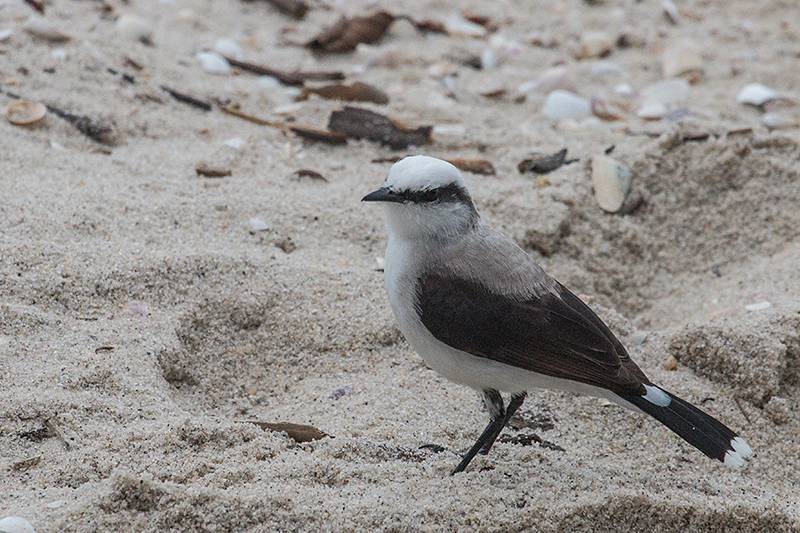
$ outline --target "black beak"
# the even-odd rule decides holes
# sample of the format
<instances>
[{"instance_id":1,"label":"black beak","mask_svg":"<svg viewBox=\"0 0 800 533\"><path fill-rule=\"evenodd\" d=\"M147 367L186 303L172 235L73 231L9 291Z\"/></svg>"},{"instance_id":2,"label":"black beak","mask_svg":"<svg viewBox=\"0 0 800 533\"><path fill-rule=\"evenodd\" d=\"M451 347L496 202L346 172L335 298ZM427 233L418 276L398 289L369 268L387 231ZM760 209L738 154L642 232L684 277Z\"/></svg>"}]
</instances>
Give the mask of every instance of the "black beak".
<instances>
[{"instance_id":1,"label":"black beak","mask_svg":"<svg viewBox=\"0 0 800 533\"><path fill-rule=\"evenodd\" d=\"M403 203L405 200L404 196L392 191L387 187L383 187L369 194L362 198L362 201L367 202L390 202Z\"/></svg>"}]
</instances>

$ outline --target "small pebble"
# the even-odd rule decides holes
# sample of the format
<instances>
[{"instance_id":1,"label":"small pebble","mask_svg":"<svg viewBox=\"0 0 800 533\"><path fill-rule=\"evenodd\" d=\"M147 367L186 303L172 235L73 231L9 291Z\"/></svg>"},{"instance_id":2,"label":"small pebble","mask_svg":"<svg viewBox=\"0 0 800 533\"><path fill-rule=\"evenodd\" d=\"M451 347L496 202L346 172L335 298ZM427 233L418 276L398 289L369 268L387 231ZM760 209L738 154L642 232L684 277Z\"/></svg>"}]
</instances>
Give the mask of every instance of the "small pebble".
<instances>
[{"instance_id":1,"label":"small pebble","mask_svg":"<svg viewBox=\"0 0 800 533\"><path fill-rule=\"evenodd\" d=\"M591 165L591 176L595 191L595 195L600 208L609 213L616 213L622 206L630 188L631 178L631 173L628 167L605 155L600 155L592 158Z\"/></svg>"},{"instance_id":2,"label":"small pebble","mask_svg":"<svg viewBox=\"0 0 800 533\"><path fill-rule=\"evenodd\" d=\"M771 303L768 301L761 301L756 303L745 305L745 309L751 311L758 311L767 309L771 307Z\"/></svg>"},{"instance_id":3,"label":"small pebble","mask_svg":"<svg viewBox=\"0 0 800 533\"><path fill-rule=\"evenodd\" d=\"M591 107L590 102L571 92L556 89L548 95L541 112L548 118L553 120L564 119L579 119L591 115Z\"/></svg>"},{"instance_id":4,"label":"small pebble","mask_svg":"<svg viewBox=\"0 0 800 533\"><path fill-rule=\"evenodd\" d=\"M64 504L64 500L56 500L45 505L45 507L49 508L50 509L55 509L60 507Z\"/></svg>"},{"instance_id":5,"label":"small pebble","mask_svg":"<svg viewBox=\"0 0 800 533\"><path fill-rule=\"evenodd\" d=\"M128 40L136 42L140 42L146 45L152 45L152 38L153 30L149 21L139 16L126 14L119 17L116 24L117 32L123 37Z\"/></svg>"},{"instance_id":6,"label":"small pebble","mask_svg":"<svg viewBox=\"0 0 800 533\"><path fill-rule=\"evenodd\" d=\"M1 30L0 31L0 42L3 42L10 38L13 33L13 29L3 29Z\"/></svg>"},{"instance_id":7,"label":"small pebble","mask_svg":"<svg viewBox=\"0 0 800 533\"><path fill-rule=\"evenodd\" d=\"M0 533L36 533L29 521L21 517L15 516L9 516L0 520Z\"/></svg>"},{"instance_id":8,"label":"small pebble","mask_svg":"<svg viewBox=\"0 0 800 533\"><path fill-rule=\"evenodd\" d=\"M256 217L252 217L249 221L251 227L253 231L265 231L270 229L269 225L263 220Z\"/></svg>"},{"instance_id":9,"label":"small pebble","mask_svg":"<svg viewBox=\"0 0 800 533\"><path fill-rule=\"evenodd\" d=\"M385 268L386 261L384 257L376 257L376 270L383 271Z\"/></svg>"},{"instance_id":10,"label":"small pebble","mask_svg":"<svg viewBox=\"0 0 800 533\"><path fill-rule=\"evenodd\" d=\"M342 397L354 393L354 387L352 383L350 383L336 389L329 397L329 399L337 400Z\"/></svg>"},{"instance_id":11,"label":"small pebble","mask_svg":"<svg viewBox=\"0 0 800 533\"><path fill-rule=\"evenodd\" d=\"M766 112L762 117L762 122L768 129L785 129L798 127L800 124L797 119L779 113L771 112Z\"/></svg>"},{"instance_id":12,"label":"small pebble","mask_svg":"<svg viewBox=\"0 0 800 533\"><path fill-rule=\"evenodd\" d=\"M651 98L649 98L644 100L641 106L637 112L637 117L649 120L659 120L664 117L668 110L666 106L660 102Z\"/></svg>"},{"instance_id":13,"label":"small pebble","mask_svg":"<svg viewBox=\"0 0 800 533\"><path fill-rule=\"evenodd\" d=\"M677 359L672 355L669 355L663 366L665 370L670 371L676 370L678 363Z\"/></svg>"},{"instance_id":14,"label":"small pebble","mask_svg":"<svg viewBox=\"0 0 800 533\"><path fill-rule=\"evenodd\" d=\"M199 52L196 56L200 62L203 69L207 72L214 74L227 74L231 72L231 67L227 60L217 53L204 51L205 52Z\"/></svg>"},{"instance_id":15,"label":"small pebble","mask_svg":"<svg viewBox=\"0 0 800 533\"><path fill-rule=\"evenodd\" d=\"M772 100L779 98L779 95L776 91L758 83L752 83L745 86L737 95L737 102L744 104L756 106L760 106Z\"/></svg>"},{"instance_id":16,"label":"small pebble","mask_svg":"<svg viewBox=\"0 0 800 533\"><path fill-rule=\"evenodd\" d=\"M498 62L497 58L495 54L491 48L487 47L483 51L481 55L481 70L493 70L498 66Z\"/></svg>"},{"instance_id":17,"label":"small pebble","mask_svg":"<svg viewBox=\"0 0 800 533\"><path fill-rule=\"evenodd\" d=\"M135 316L148 316L150 312L148 307L146 303L139 301L132 300L125 304L125 308L128 312Z\"/></svg>"},{"instance_id":18,"label":"small pebble","mask_svg":"<svg viewBox=\"0 0 800 533\"><path fill-rule=\"evenodd\" d=\"M551 68L545 70L534 80L524 82L517 88L517 93L522 95L534 92L541 94L548 94L557 89L574 92L575 86L572 76L569 70L565 65Z\"/></svg>"}]
</instances>

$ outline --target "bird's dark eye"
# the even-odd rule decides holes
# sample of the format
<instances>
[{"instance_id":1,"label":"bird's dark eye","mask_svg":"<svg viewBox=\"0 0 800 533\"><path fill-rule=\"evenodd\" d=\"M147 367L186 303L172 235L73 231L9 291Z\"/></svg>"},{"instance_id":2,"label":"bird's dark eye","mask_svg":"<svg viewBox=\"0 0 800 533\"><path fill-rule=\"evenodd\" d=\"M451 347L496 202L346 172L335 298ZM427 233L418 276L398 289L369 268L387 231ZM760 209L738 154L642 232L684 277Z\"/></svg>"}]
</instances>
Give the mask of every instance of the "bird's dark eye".
<instances>
[{"instance_id":1,"label":"bird's dark eye","mask_svg":"<svg viewBox=\"0 0 800 533\"><path fill-rule=\"evenodd\" d=\"M432 202L436 201L439 197L439 194L437 189L432 189L423 192L422 197L423 201L428 202Z\"/></svg>"}]
</instances>

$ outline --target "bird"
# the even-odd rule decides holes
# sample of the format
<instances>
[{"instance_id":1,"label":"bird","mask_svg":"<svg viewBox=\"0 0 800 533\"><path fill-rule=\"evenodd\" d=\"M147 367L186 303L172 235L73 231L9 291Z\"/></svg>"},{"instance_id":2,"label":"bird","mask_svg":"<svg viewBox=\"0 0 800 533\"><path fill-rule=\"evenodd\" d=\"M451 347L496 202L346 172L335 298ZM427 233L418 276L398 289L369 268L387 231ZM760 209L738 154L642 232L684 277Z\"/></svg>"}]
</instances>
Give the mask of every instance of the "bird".
<instances>
[{"instance_id":1,"label":"bird","mask_svg":"<svg viewBox=\"0 0 800 533\"><path fill-rule=\"evenodd\" d=\"M707 413L653 383L637 365L610 329L582 300L557 281L513 241L483 221L459 170L447 161L420 155L405 157L391 167L381 187L363 197L362 202L379 202L383 205L388 236L384 270L386 290L397 324L408 343L434 371L453 382L471 387L481 393L491 421L451 474L463 472L478 453L487 454L510 419L523 403L529 391L539 389L564 390L607 399L629 409L650 415L705 455L736 468L753 452L743 438ZM501 393L511 395L507 406Z\"/></svg>"}]
</instances>

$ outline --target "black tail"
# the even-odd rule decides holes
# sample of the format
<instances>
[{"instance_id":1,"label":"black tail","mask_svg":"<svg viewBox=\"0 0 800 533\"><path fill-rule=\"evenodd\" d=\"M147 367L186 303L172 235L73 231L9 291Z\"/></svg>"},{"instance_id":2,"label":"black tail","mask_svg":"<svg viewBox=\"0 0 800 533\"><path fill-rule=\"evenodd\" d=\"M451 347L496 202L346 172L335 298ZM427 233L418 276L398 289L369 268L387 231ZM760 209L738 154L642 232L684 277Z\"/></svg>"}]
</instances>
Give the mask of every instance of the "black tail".
<instances>
[{"instance_id":1,"label":"black tail","mask_svg":"<svg viewBox=\"0 0 800 533\"><path fill-rule=\"evenodd\" d=\"M741 466L744 458L753 453L745 441L729 428L711 416L684 400L655 386L648 386L648 394L644 396L634 395L620 396L625 400L653 417L709 457L720 461L730 466Z\"/></svg>"}]
</instances>

